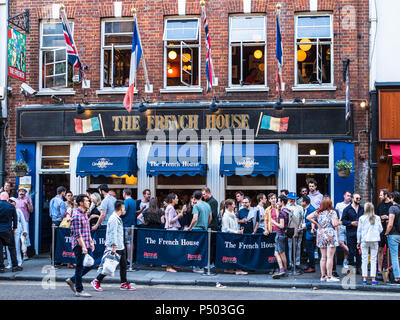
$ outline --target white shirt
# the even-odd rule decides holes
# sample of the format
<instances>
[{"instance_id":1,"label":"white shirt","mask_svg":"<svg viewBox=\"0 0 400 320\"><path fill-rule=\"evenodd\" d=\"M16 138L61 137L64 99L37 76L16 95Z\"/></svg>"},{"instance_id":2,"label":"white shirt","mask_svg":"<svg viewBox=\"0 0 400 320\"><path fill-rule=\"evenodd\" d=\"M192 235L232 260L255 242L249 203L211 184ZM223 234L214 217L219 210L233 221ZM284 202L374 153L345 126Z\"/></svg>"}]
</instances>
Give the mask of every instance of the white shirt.
<instances>
[{"instance_id":1,"label":"white shirt","mask_svg":"<svg viewBox=\"0 0 400 320\"><path fill-rule=\"evenodd\" d=\"M381 219L377 216L375 216L375 224L371 225L369 219L368 215L364 215L359 218L358 222L357 235L357 243L366 242L376 242L380 241L380 234L383 230L383 228L381 223Z\"/></svg>"},{"instance_id":2,"label":"white shirt","mask_svg":"<svg viewBox=\"0 0 400 320\"><path fill-rule=\"evenodd\" d=\"M227 210L225 210L222 220L222 227L221 231L223 232L236 233L239 229L239 227L235 213Z\"/></svg>"},{"instance_id":3,"label":"white shirt","mask_svg":"<svg viewBox=\"0 0 400 320\"><path fill-rule=\"evenodd\" d=\"M348 203L342 202L338 203L337 202L335 209L336 210L338 211L338 216L339 220L341 220L343 212L344 209L352 203L350 202Z\"/></svg>"}]
</instances>

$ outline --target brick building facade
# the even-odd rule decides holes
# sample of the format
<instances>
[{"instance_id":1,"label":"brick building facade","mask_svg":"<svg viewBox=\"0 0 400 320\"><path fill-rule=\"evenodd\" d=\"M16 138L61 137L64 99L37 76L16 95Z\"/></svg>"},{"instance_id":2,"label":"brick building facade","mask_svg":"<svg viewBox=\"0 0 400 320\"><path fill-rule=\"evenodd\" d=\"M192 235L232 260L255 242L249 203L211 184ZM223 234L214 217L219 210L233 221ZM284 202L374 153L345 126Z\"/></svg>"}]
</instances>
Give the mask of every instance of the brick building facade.
<instances>
[{"instance_id":1,"label":"brick building facade","mask_svg":"<svg viewBox=\"0 0 400 320\"><path fill-rule=\"evenodd\" d=\"M10 5L10 16L19 13L21 9L30 9L30 31L26 38L26 83L39 92L36 96L19 94L21 81L9 78L9 84L13 89L8 106L9 114L7 130L6 171L15 157L20 158L16 143L36 143L32 137L25 140L17 126L24 122L17 115L17 108L38 108L44 119L57 108L69 108L74 111L74 106L84 100L90 102L85 108L93 110L103 105L124 112L122 104L124 92L110 94L110 88L104 88L102 62L106 59L102 46L102 21L118 21L120 16L124 19L129 19L133 7L137 8L137 19L150 82L153 86L153 93L145 93L145 79L141 63L138 73L135 98L138 104L143 96L149 102L148 107L162 114L161 103L187 111L205 107L206 113L214 95L218 100L221 111L233 104L242 112L245 106L274 111L273 116L278 113L272 108L278 96L276 88L276 61L275 54L276 32L275 18L277 1L255 0L205 1L211 40L213 62L218 85L214 86L211 93L206 93L204 29L201 19L201 7L198 0L124 1L119 5L112 1L86 1L64 0L65 10L69 20L73 25L73 33L80 57L84 65L88 65L87 78L90 82L90 89L82 89L82 84L74 84L69 92L41 90L40 51L41 23L54 18L54 11L58 10L53 1L11 0ZM323 107L334 115L339 111L343 116L346 97L346 87L343 77L343 61L350 58L350 96L353 110L351 120L346 124L347 132L339 133L335 131L340 122L330 124L335 134L314 134L312 126L304 129L300 122L301 132L294 132L286 138L275 134L271 136L273 142L281 143L286 139L296 144L297 134L301 143L325 140L330 143L329 164L330 175L327 179L325 193L335 194L335 202L339 201L343 189L335 184L337 179L333 163L344 155L345 150L334 150L334 143L339 142L350 145L354 153L350 158L355 163L355 173L343 185L354 186L354 190L360 193L363 199L368 199L368 137L365 133L368 112L360 107L360 102L368 100L368 0L353 1L347 0L291 1L281 1L282 6L280 18L283 48L283 80L286 89L282 92L283 108L293 109L295 119L304 109L309 109L315 123L326 121L315 110ZM331 47L334 53L328 52L332 60L330 85L299 86L296 80L296 52L298 48L295 41L298 16L311 17L326 16L331 18ZM199 85L192 89L182 85L182 90L164 90L168 77L165 73L169 67L166 56L163 38L167 18L185 19L189 17L200 18L198 25L201 63ZM238 70L231 67L230 46L230 17L249 17L266 16L266 33L264 57L266 62L260 70L266 70L266 79L261 87L247 89L246 86L235 86L230 78ZM301 175L307 175L304 170L293 171L295 177L279 178L275 188L287 188L299 192ZM218 183L207 180L206 184L216 191L218 201L227 195L222 178L217 172L213 174ZM139 177L138 195L145 187L156 190L156 180L145 181L146 175ZM79 180L73 188L76 193L89 185ZM34 183L39 184L41 169L36 165ZM51 98L53 94L64 99L64 104L58 104ZM288 147L286 156L292 156L297 158L297 154L290 154L292 147ZM31 186L37 193L41 192L39 187ZM264 134L262 143L269 139ZM9 178L14 181L14 176L9 172ZM57 140L62 144L68 138ZM103 143L108 139L97 139ZM337 112L332 106L339 106ZM284 164L280 158L281 170ZM35 152L35 160L39 157Z\"/></svg>"}]
</instances>

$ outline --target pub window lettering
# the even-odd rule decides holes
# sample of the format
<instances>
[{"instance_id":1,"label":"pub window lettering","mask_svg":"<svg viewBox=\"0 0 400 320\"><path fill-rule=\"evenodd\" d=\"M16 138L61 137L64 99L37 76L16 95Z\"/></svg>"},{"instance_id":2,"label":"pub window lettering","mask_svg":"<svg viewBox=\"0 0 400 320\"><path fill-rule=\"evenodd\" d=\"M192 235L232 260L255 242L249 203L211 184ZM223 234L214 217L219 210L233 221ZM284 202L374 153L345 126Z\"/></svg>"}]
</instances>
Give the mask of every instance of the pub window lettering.
<instances>
[{"instance_id":1,"label":"pub window lettering","mask_svg":"<svg viewBox=\"0 0 400 320\"><path fill-rule=\"evenodd\" d=\"M266 17L262 16L243 17L243 16L230 17L229 46L229 60L230 64L229 71L229 83L230 87L256 85L266 86Z\"/></svg>"},{"instance_id":2,"label":"pub window lettering","mask_svg":"<svg viewBox=\"0 0 400 320\"><path fill-rule=\"evenodd\" d=\"M102 23L102 67L101 65L102 73L101 89L117 89L129 87L129 81L130 65L133 30L133 20L103 20Z\"/></svg>"},{"instance_id":3,"label":"pub window lettering","mask_svg":"<svg viewBox=\"0 0 400 320\"><path fill-rule=\"evenodd\" d=\"M69 62L67 58L65 42L63 32L62 23L53 21L42 21L40 25L40 85L39 83L40 90L63 89L72 89L73 84L72 80L73 74L73 67ZM71 32L73 33L73 23L70 23Z\"/></svg>"},{"instance_id":4,"label":"pub window lettering","mask_svg":"<svg viewBox=\"0 0 400 320\"><path fill-rule=\"evenodd\" d=\"M164 87L198 87L200 84L200 40L199 42L200 35L199 28L200 24L198 18L190 19L176 19L170 18L165 21L164 33L163 37L164 45L164 61L166 62L164 66Z\"/></svg>"},{"instance_id":5,"label":"pub window lettering","mask_svg":"<svg viewBox=\"0 0 400 320\"><path fill-rule=\"evenodd\" d=\"M296 16L296 51L295 55L297 67L296 70L296 86L333 86L333 37L332 16L327 15L325 16Z\"/></svg>"}]
</instances>

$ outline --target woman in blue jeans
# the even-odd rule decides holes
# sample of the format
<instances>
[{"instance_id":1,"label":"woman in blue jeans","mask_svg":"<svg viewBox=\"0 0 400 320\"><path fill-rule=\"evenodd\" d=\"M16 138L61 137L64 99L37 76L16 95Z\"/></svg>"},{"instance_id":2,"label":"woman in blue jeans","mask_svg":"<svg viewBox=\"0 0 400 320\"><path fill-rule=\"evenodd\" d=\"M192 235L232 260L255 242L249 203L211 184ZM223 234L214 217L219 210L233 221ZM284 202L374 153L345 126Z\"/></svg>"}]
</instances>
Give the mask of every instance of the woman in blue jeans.
<instances>
[{"instance_id":1,"label":"woman in blue jeans","mask_svg":"<svg viewBox=\"0 0 400 320\"><path fill-rule=\"evenodd\" d=\"M398 254L398 247L400 243L400 230L399 226L400 208L400 192L392 192L392 200L393 206L390 207L389 212L389 220L385 235L388 237L388 244L390 252L391 260L393 268L394 278L393 284L400 284L400 274Z\"/></svg>"}]
</instances>

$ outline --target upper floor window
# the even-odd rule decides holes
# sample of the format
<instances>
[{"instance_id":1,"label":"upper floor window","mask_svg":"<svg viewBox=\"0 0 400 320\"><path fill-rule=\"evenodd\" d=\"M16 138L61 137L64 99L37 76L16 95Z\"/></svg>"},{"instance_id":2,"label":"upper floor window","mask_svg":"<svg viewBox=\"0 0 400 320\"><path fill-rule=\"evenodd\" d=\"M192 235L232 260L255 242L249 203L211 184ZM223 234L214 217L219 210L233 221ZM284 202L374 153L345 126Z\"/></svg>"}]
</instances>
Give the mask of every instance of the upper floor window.
<instances>
[{"instance_id":1,"label":"upper floor window","mask_svg":"<svg viewBox=\"0 0 400 320\"><path fill-rule=\"evenodd\" d=\"M198 18L188 19L174 19L170 18L165 21L163 40L164 42L164 88L182 86L186 87L199 86L200 84L200 55L199 28L200 24Z\"/></svg>"},{"instance_id":2,"label":"upper floor window","mask_svg":"<svg viewBox=\"0 0 400 320\"><path fill-rule=\"evenodd\" d=\"M266 17L262 16L254 16L250 17L238 16L230 17L229 44L229 60L230 64L229 69L229 86L258 85L266 86L266 37Z\"/></svg>"},{"instance_id":3,"label":"upper floor window","mask_svg":"<svg viewBox=\"0 0 400 320\"><path fill-rule=\"evenodd\" d=\"M101 51L102 59L101 58L102 66L102 74L101 89L110 88L120 88L129 87L130 60L131 54L133 31L133 20L104 20L102 23L102 53Z\"/></svg>"},{"instance_id":4,"label":"upper floor window","mask_svg":"<svg viewBox=\"0 0 400 320\"><path fill-rule=\"evenodd\" d=\"M296 73L296 85L300 86L304 85L311 86L317 86L324 85L333 86L333 37L332 16L328 15L324 16L296 16L296 60L297 64Z\"/></svg>"},{"instance_id":5,"label":"upper floor window","mask_svg":"<svg viewBox=\"0 0 400 320\"><path fill-rule=\"evenodd\" d=\"M68 61L62 25L62 22L48 21L42 21L40 25L40 82L39 86L40 90L67 88L72 88L73 66ZM73 23L70 23L71 32L73 33Z\"/></svg>"}]
</instances>

